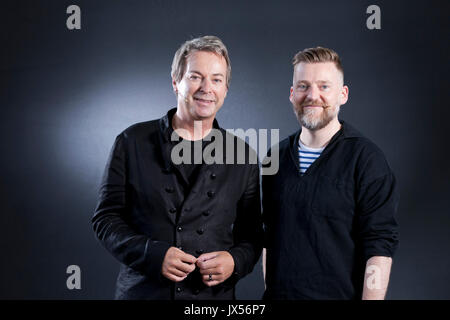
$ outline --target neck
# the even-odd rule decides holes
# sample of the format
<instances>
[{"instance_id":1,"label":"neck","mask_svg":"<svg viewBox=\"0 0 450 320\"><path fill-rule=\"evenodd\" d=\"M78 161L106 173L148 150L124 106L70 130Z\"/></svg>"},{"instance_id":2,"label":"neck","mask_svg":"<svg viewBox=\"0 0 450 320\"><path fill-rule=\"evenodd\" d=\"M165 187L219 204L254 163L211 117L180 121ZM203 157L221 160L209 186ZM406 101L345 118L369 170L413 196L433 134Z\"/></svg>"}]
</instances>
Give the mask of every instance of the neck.
<instances>
[{"instance_id":1,"label":"neck","mask_svg":"<svg viewBox=\"0 0 450 320\"><path fill-rule=\"evenodd\" d=\"M172 119L172 128L176 131L178 135L184 139L189 140L198 140L202 139L209 134L212 128L214 118L210 118L201 120L195 120L190 117L186 115L178 108Z\"/></svg>"},{"instance_id":2,"label":"neck","mask_svg":"<svg viewBox=\"0 0 450 320\"><path fill-rule=\"evenodd\" d=\"M302 143L307 146L313 148L321 148L326 146L334 135L340 130L341 126L336 116L336 118L331 121L328 125L321 129L317 130L310 130L304 127L303 127L299 138Z\"/></svg>"}]
</instances>

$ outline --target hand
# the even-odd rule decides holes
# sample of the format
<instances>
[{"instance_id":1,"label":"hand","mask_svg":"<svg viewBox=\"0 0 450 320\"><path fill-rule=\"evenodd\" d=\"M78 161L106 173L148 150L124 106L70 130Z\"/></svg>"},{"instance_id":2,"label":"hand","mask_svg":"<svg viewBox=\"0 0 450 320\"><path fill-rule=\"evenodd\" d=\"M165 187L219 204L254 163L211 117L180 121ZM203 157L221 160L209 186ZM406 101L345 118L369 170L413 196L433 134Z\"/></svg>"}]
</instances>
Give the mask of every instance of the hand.
<instances>
[{"instance_id":1,"label":"hand","mask_svg":"<svg viewBox=\"0 0 450 320\"><path fill-rule=\"evenodd\" d=\"M226 251L220 251L216 252L212 252L203 254L197 258L197 262L196 263L199 268L200 272L202 276L203 283L208 286L213 286L217 285L221 283L227 279L232 275L235 265L234 260L230 253Z\"/></svg>"},{"instance_id":2,"label":"hand","mask_svg":"<svg viewBox=\"0 0 450 320\"><path fill-rule=\"evenodd\" d=\"M184 252L179 249L174 247L170 247L166 253L162 266L162 275L170 280L175 282L179 282L185 279L195 268L195 264L197 259L193 256Z\"/></svg>"}]
</instances>

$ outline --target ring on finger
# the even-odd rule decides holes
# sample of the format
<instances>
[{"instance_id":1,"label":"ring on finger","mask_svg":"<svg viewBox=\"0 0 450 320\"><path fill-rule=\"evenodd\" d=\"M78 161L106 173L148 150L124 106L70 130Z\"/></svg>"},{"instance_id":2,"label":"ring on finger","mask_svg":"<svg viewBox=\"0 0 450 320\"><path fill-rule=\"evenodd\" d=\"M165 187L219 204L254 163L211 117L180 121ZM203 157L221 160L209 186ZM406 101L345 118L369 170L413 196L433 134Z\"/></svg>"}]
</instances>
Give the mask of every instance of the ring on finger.
<instances>
[{"instance_id":1,"label":"ring on finger","mask_svg":"<svg viewBox=\"0 0 450 320\"><path fill-rule=\"evenodd\" d=\"M208 281L212 281L212 274L209 274L208 279Z\"/></svg>"}]
</instances>

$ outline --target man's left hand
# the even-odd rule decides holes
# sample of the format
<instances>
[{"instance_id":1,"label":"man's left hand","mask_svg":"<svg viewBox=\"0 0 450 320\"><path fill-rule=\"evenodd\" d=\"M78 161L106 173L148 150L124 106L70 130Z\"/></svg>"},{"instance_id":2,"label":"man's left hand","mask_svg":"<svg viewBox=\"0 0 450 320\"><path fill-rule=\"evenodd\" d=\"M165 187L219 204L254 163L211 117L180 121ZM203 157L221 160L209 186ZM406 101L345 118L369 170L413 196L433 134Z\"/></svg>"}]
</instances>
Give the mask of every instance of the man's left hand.
<instances>
[{"instance_id":1,"label":"man's left hand","mask_svg":"<svg viewBox=\"0 0 450 320\"><path fill-rule=\"evenodd\" d=\"M196 263L202 275L202 279L206 286L214 286L220 284L231 276L234 270L235 263L233 258L229 252L225 251L219 251L217 252L211 252L203 254L199 256Z\"/></svg>"}]
</instances>

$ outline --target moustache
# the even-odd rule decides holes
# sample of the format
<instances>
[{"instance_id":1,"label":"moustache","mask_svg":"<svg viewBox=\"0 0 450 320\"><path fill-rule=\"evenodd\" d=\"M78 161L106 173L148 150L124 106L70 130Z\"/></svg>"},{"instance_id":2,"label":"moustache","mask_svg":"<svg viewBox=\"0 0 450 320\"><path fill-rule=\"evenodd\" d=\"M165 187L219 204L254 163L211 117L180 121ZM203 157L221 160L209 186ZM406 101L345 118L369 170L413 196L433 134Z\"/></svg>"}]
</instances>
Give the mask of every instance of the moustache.
<instances>
[{"instance_id":1,"label":"moustache","mask_svg":"<svg viewBox=\"0 0 450 320\"><path fill-rule=\"evenodd\" d=\"M312 105L322 107L323 109L327 109L331 107L330 105L325 104L318 102L305 102L301 104L300 103L300 107L303 109L304 107Z\"/></svg>"}]
</instances>

